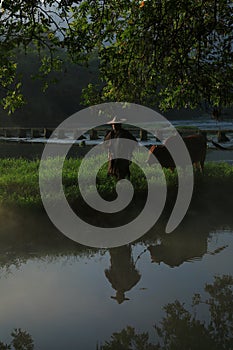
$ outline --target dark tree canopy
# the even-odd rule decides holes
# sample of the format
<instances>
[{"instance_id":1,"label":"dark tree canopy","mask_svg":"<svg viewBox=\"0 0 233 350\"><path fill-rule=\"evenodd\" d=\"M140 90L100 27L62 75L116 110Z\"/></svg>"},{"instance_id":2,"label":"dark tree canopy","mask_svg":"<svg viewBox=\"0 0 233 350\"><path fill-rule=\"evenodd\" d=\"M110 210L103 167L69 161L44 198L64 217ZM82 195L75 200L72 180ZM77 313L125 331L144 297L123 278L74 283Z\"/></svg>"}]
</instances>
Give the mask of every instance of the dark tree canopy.
<instances>
[{"instance_id":1,"label":"dark tree canopy","mask_svg":"<svg viewBox=\"0 0 233 350\"><path fill-rule=\"evenodd\" d=\"M41 57L40 75L48 75L52 69L59 69L61 65L61 50L75 62L88 61L90 53L96 52L99 58L102 83L98 86L89 84L84 91L84 98L87 104L98 103L105 101L127 101L153 106L157 104L162 109L186 107L193 108L205 104L212 108L217 118L222 108L233 105L233 8L231 0L149 0L142 1L130 0L82 0L78 1L60 0L29 1L23 0L14 1L3 0L0 18L0 52L0 86L5 92L5 97L2 102L5 108L12 110L21 104L23 98L20 92L20 77L17 77L17 49L36 50Z\"/></svg>"}]
</instances>

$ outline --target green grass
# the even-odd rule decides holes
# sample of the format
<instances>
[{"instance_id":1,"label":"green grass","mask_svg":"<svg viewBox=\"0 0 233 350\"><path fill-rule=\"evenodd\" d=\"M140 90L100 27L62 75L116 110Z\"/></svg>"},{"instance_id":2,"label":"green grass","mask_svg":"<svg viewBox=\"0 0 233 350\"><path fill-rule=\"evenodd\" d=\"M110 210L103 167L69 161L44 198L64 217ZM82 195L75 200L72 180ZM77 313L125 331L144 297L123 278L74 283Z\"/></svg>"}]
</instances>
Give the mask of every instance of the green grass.
<instances>
[{"instance_id":1,"label":"green grass","mask_svg":"<svg viewBox=\"0 0 233 350\"><path fill-rule=\"evenodd\" d=\"M39 188L39 168L40 160L31 161L23 159L0 159L0 203L11 204L15 204L19 206L42 207ZM195 189L194 193L205 196L210 192L223 191L225 196L231 196L233 184L233 167L226 163L205 163L205 175L195 172ZM101 195L107 197L112 197L116 195L114 179L106 177L107 171L107 163L104 163L105 158L99 159L104 165L98 170L98 161L95 157L87 161L83 170L82 176L85 184L84 189L86 193L93 193L93 187L90 180L90 174L96 169L98 174L97 181L97 188ZM69 158L65 161L63 169L63 184L67 198L71 202L76 201L80 198L80 194L77 176L78 170L82 160ZM159 167L153 166L151 167L147 166L145 172L147 177L151 183L157 186L167 183L168 188L172 190L177 188L178 181L176 171L172 173L169 169L164 169L164 173ZM147 180L138 166L134 162L131 166L131 181L134 187L136 193L145 193L147 190ZM46 169L45 178L52 183L57 180L57 165L58 159L48 159L46 162ZM59 193L54 193L51 199L55 198L59 198ZM139 162L143 160L137 155Z\"/></svg>"}]
</instances>

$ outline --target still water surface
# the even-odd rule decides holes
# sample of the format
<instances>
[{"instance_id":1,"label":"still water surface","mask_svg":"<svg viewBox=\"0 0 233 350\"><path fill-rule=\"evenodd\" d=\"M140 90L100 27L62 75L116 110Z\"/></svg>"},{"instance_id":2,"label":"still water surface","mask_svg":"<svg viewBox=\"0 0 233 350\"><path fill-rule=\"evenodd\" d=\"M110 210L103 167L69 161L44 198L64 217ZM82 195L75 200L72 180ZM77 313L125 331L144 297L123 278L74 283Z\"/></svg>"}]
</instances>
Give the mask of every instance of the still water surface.
<instances>
[{"instance_id":1,"label":"still water surface","mask_svg":"<svg viewBox=\"0 0 233 350\"><path fill-rule=\"evenodd\" d=\"M163 306L177 299L184 303L190 309L192 294L197 293L204 294L204 284L213 282L213 275L233 274L233 216L230 208L223 208L221 204L205 209L192 208L178 229L168 236L164 232L164 223L159 223L145 236L135 243L120 248L101 250L84 247L72 242L58 233L43 213L32 213L11 211L2 208L0 212L1 225L0 232L0 340L6 342L10 341L10 333L15 328L26 330L31 334L35 343L35 349L79 350L96 350L96 345L110 339L111 333L120 331L128 325L133 326L136 330L149 332L152 340L156 341L156 335L152 326L164 316ZM203 319L209 318L204 307L199 316Z\"/></svg>"}]
</instances>

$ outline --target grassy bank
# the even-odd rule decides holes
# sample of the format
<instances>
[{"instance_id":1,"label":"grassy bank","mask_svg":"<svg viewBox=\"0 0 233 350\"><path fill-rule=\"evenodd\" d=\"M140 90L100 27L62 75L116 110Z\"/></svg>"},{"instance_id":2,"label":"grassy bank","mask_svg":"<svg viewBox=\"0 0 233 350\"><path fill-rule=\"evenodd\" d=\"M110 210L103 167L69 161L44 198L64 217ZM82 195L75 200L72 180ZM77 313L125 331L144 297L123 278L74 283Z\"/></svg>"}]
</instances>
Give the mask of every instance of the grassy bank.
<instances>
[{"instance_id":1,"label":"grassy bank","mask_svg":"<svg viewBox=\"0 0 233 350\"><path fill-rule=\"evenodd\" d=\"M9 204L15 204L21 206L42 207L39 188L39 170L40 160L31 161L23 159L0 159L0 203ZM231 198L233 186L233 167L226 163L216 163L210 162L205 165L205 175L195 172L195 182L194 197L202 197L207 199L213 196L219 195L227 200ZM67 198L71 203L79 200L80 194L77 177L78 170L81 163L81 159L70 159L65 160L63 171L63 184ZM173 174L170 170L164 169L165 175L165 179L162 170L154 166L146 168L146 175L150 182L160 187L166 180L169 192L175 194L178 182L176 170ZM116 195L115 188L115 181L111 178L107 178L107 162L98 170L97 187L100 194L106 197L112 198ZM147 190L147 182L145 177L140 169L136 164L131 164L131 180L136 193L145 193ZM93 186L90 180L90 175L95 169L98 163L94 157L86 163L82 174L85 184L85 191L91 194L93 190ZM56 170L58 159L48 159L46 165L47 170L45 175L46 179L52 183L56 181L57 175Z\"/></svg>"}]
</instances>

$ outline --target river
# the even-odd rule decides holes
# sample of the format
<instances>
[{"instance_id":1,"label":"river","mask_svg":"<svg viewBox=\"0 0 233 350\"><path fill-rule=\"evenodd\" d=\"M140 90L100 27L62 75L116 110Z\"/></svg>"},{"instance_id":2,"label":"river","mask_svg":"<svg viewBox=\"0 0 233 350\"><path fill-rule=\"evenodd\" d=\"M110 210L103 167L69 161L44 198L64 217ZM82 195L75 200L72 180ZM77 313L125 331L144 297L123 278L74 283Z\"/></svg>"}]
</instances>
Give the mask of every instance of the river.
<instances>
[{"instance_id":1,"label":"river","mask_svg":"<svg viewBox=\"0 0 233 350\"><path fill-rule=\"evenodd\" d=\"M178 299L190 308L193 293L199 293L205 296L204 285L213 281L215 275L233 275L233 223L232 210L221 205L212 207L210 202L208 210L195 206L191 208L180 226L171 234L164 234L164 222L158 223L150 232L135 243L114 249L95 249L82 246L66 238L55 229L44 213L11 211L7 209L1 208L0 251L0 288L1 292L0 311L0 340L9 343L11 331L15 328L20 328L30 333L35 343L35 349L49 350L54 348L58 350L67 349L96 349L96 344L101 344L110 339L112 333L117 332L129 325L140 331L149 332L151 338L157 340L153 325L161 321L164 314L163 306ZM200 319L208 320L209 314L204 306L200 311Z\"/></svg>"}]
</instances>

